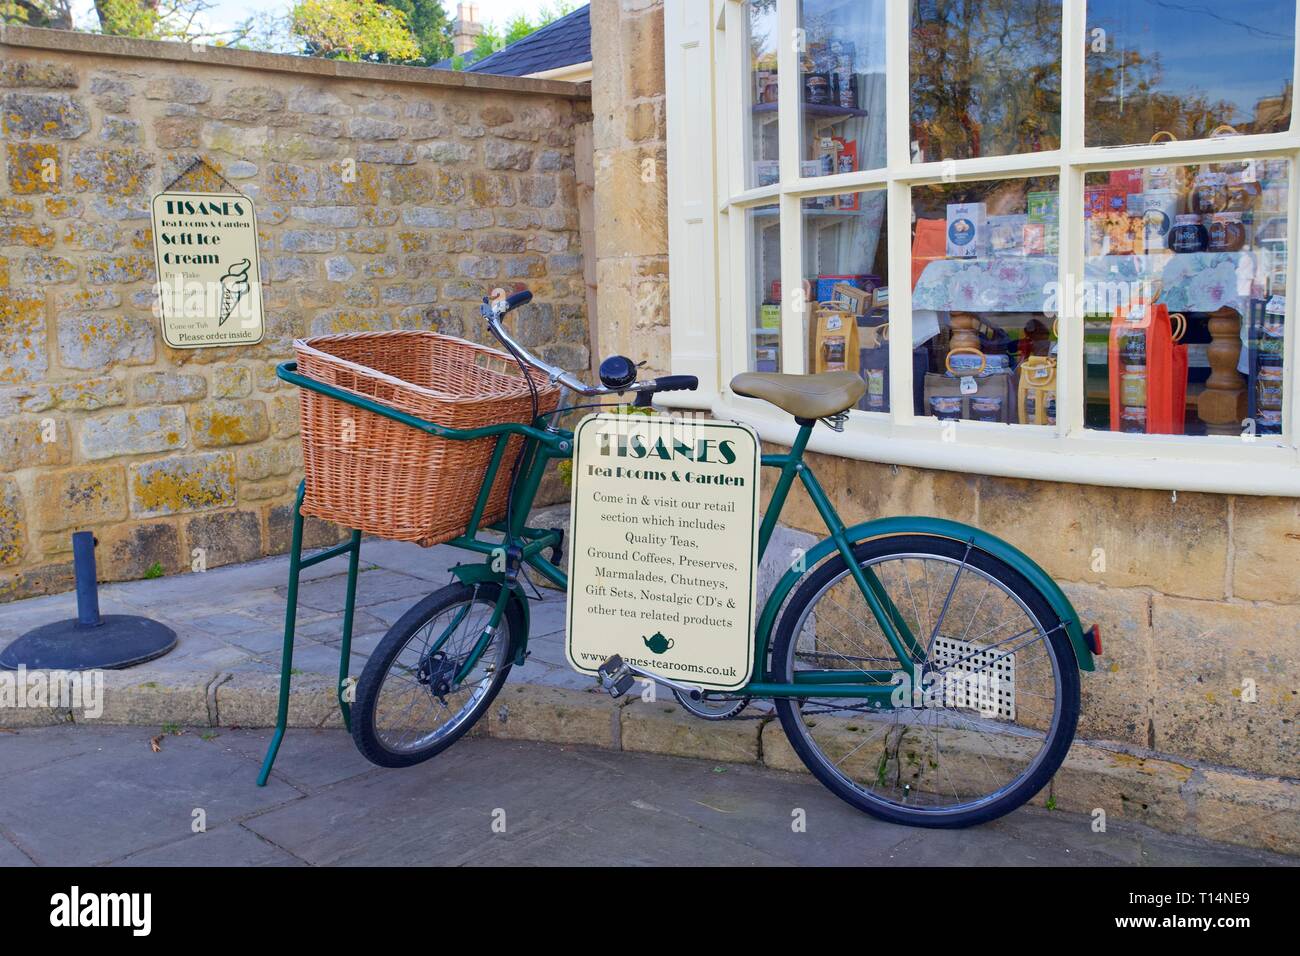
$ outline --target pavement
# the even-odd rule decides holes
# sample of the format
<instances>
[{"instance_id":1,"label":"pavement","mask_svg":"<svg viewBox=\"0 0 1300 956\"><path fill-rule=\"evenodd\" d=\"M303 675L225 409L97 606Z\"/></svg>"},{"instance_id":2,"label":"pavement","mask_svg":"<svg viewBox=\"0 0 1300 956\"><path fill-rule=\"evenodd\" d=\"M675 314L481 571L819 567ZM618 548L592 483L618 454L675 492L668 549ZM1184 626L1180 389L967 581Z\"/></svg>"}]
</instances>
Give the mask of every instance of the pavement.
<instances>
[{"instance_id":1,"label":"pavement","mask_svg":"<svg viewBox=\"0 0 1300 956\"><path fill-rule=\"evenodd\" d=\"M171 627L179 635L177 648L144 666L153 674L227 673L232 675L279 674L288 578L288 556L279 556L253 562L156 579L100 585L100 612L149 616ZM351 673L357 675L388 628L416 601L454 580L449 571L454 564L482 560L472 554L445 546L424 549L414 544L377 539L363 540L353 635ZM295 674L320 674L336 680L346 584L347 557L339 557L305 570L301 577L293 666ZM564 654L564 595L560 592L539 588L541 600L532 602L529 666L512 669L510 680L573 689L590 688L595 681L570 669ZM75 594L65 593L0 605L0 648L35 626L76 616Z\"/></svg>"},{"instance_id":2,"label":"pavement","mask_svg":"<svg viewBox=\"0 0 1300 956\"><path fill-rule=\"evenodd\" d=\"M684 714L671 700L613 702L564 659L564 595L542 588L532 603L528 665L514 668L479 738L465 740L429 764L403 771L383 771L363 761L340 726L335 694L347 560L339 558L305 570L300 588L290 729L268 788L252 786L269 734L274 719L289 561L282 556L195 573L100 586L101 612L147 615L173 627L180 639L174 651L139 668L108 673L103 720L49 708L0 710L0 865L31 863L685 863L1008 863L1179 864L1295 862L1252 849L1296 846L1288 810L1295 801L1283 783L1192 772L1159 757L1076 741L1068 781L1001 822L960 833L901 829L861 816L804 775L777 727L753 704L753 720L706 723ZM451 581L450 567L473 555L369 538L363 542L350 673L356 676L386 631L415 601ZM75 595L61 594L0 605L0 647L36 626L76 615ZM783 570L778 556L806 543L797 532L783 528L758 577L762 593ZM1109 807L1109 833L1092 834L1090 817L1070 812ZM795 808L807 809L807 833L790 830ZM563 508L532 522L542 527L565 523ZM194 811L206 813L207 833L190 835ZM506 812L505 834L487 828L495 809ZM1232 840L1242 848L1197 841L1200 837ZM148 745L161 732L158 754Z\"/></svg>"},{"instance_id":3,"label":"pavement","mask_svg":"<svg viewBox=\"0 0 1300 956\"><path fill-rule=\"evenodd\" d=\"M0 766L7 768L0 794L0 865L226 866L231 865L761 865L946 866L1025 865L1136 866L1296 865L1295 859L1162 833L1137 824L1115 823L1095 834L1087 815L1025 807L992 824L960 831L910 829L874 820L851 809L804 775L708 761L479 737L469 737L431 761L398 771L368 765L341 730L298 730L265 789L253 784L269 732L196 727L157 737L150 728L63 725L0 732Z\"/></svg>"}]
</instances>

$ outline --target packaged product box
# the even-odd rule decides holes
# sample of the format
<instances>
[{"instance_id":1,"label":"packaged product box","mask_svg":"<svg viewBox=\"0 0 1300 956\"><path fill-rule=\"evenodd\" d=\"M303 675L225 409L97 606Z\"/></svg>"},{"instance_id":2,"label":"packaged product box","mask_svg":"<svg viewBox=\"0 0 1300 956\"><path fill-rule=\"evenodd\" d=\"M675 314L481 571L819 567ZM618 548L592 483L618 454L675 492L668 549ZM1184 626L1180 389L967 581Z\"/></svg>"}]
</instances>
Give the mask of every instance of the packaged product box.
<instances>
[{"instance_id":1,"label":"packaged product box","mask_svg":"<svg viewBox=\"0 0 1300 956\"><path fill-rule=\"evenodd\" d=\"M756 160L754 166L755 186L760 187L776 183L779 179L779 161L773 160Z\"/></svg>"},{"instance_id":2,"label":"packaged product box","mask_svg":"<svg viewBox=\"0 0 1300 956\"><path fill-rule=\"evenodd\" d=\"M1110 186L1091 186L1085 188L1084 197L1084 215L1087 220L1104 214L1109 205Z\"/></svg>"},{"instance_id":3,"label":"packaged product box","mask_svg":"<svg viewBox=\"0 0 1300 956\"><path fill-rule=\"evenodd\" d=\"M1141 192L1143 180L1142 170L1138 168L1111 170L1109 176L1109 183L1118 192L1124 195Z\"/></svg>"},{"instance_id":4,"label":"packaged product box","mask_svg":"<svg viewBox=\"0 0 1300 956\"><path fill-rule=\"evenodd\" d=\"M995 257L1020 256L1024 254L1024 227L1029 222L1025 214L988 216L989 253Z\"/></svg>"},{"instance_id":5,"label":"packaged product box","mask_svg":"<svg viewBox=\"0 0 1300 956\"><path fill-rule=\"evenodd\" d=\"M765 303L760 306L760 328L765 329L779 329L781 318L781 306L776 303Z\"/></svg>"},{"instance_id":6,"label":"packaged product box","mask_svg":"<svg viewBox=\"0 0 1300 956\"><path fill-rule=\"evenodd\" d=\"M1024 228L1024 255L1054 255L1058 253L1059 235L1059 227L1054 223L1041 223L1027 222Z\"/></svg>"},{"instance_id":7,"label":"packaged product box","mask_svg":"<svg viewBox=\"0 0 1300 956\"><path fill-rule=\"evenodd\" d=\"M1059 204L1057 191L1032 191L1027 194L1027 211L1029 223L1057 223L1059 216Z\"/></svg>"},{"instance_id":8,"label":"packaged product box","mask_svg":"<svg viewBox=\"0 0 1300 956\"><path fill-rule=\"evenodd\" d=\"M878 276L867 274L839 275L822 274L817 277L815 289L817 302L824 302L832 299L836 284L846 284L863 291L869 293L882 283Z\"/></svg>"},{"instance_id":9,"label":"packaged product box","mask_svg":"<svg viewBox=\"0 0 1300 956\"><path fill-rule=\"evenodd\" d=\"M755 348L755 371L773 373L778 372L780 364L779 357L779 346L769 346L765 345Z\"/></svg>"},{"instance_id":10,"label":"packaged product box","mask_svg":"<svg viewBox=\"0 0 1300 956\"><path fill-rule=\"evenodd\" d=\"M987 245L986 203L955 203L947 205L946 255L950 257L961 258L972 258L980 256Z\"/></svg>"}]
</instances>

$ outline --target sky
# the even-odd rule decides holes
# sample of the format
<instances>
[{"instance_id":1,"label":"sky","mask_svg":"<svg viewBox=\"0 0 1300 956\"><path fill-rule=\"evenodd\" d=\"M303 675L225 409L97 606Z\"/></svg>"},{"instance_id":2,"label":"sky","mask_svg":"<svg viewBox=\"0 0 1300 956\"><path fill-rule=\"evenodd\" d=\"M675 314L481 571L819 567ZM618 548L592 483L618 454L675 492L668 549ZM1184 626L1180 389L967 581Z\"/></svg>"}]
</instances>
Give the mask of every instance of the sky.
<instances>
[{"instance_id":1,"label":"sky","mask_svg":"<svg viewBox=\"0 0 1300 956\"><path fill-rule=\"evenodd\" d=\"M214 29L229 28L260 11L287 11L291 4L291 0L212 0L213 6L208 15L209 21ZM538 0L470 0L477 8L479 21L501 25L517 14L535 15L539 5ZM74 7L78 25L86 25L95 22L93 11L93 0L77 0ZM457 0L443 0L443 6L451 17L455 17ZM574 2L575 7L587 5L582 2Z\"/></svg>"}]
</instances>

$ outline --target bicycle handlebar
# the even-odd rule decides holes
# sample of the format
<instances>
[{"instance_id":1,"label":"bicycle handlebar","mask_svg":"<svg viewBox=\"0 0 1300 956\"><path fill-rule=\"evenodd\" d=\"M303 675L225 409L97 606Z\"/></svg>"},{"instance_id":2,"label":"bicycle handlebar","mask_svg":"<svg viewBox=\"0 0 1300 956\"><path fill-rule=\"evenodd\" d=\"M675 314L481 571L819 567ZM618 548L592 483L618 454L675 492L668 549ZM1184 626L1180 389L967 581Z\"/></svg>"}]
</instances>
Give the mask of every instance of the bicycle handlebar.
<instances>
[{"instance_id":1,"label":"bicycle handlebar","mask_svg":"<svg viewBox=\"0 0 1300 956\"><path fill-rule=\"evenodd\" d=\"M532 300L532 293L525 290L506 296L499 290L493 296L484 299L481 311L494 335L516 356L543 371L553 383L557 383L582 396L593 397L630 392L645 395L669 391L694 391L698 386L698 377L686 375L668 375L661 378L633 382L620 389L610 388L604 385L589 385L566 370L551 364L534 355L506 331L500 319L511 310Z\"/></svg>"}]
</instances>

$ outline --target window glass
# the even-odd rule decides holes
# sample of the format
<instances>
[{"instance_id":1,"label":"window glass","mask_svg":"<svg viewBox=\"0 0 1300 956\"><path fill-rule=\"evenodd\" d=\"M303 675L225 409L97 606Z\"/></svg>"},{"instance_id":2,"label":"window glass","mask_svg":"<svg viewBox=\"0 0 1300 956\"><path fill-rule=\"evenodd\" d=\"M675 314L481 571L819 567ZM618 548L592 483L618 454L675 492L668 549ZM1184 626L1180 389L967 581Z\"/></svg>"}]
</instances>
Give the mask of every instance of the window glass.
<instances>
[{"instance_id":1,"label":"window glass","mask_svg":"<svg viewBox=\"0 0 1300 956\"><path fill-rule=\"evenodd\" d=\"M750 128L750 154L747 175L747 187L771 185L779 180L778 87L778 15L777 0L747 0L745 7L749 61L748 107Z\"/></svg>"},{"instance_id":2,"label":"window glass","mask_svg":"<svg viewBox=\"0 0 1300 956\"><path fill-rule=\"evenodd\" d=\"M886 194L882 189L807 198L802 202L803 271L807 300L807 371L811 373L841 370L857 371L867 383L867 393L857 407L865 411L888 412L888 354L887 237Z\"/></svg>"},{"instance_id":3,"label":"window glass","mask_svg":"<svg viewBox=\"0 0 1300 956\"><path fill-rule=\"evenodd\" d=\"M1271 436L1282 433L1282 348L1286 291L1289 164L1277 158L1172 166L1152 166L1088 174L1085 178L1085 283L1078 293L1085 320L1086 424L1093 429L1152 434Z\"/></svg>"},{"instance_id":4,"label":"window glass","mask_svg":"<svg viewBox=\"0 0 1300 956\"><path fill-rule=\"evenodd\" d=\"M1090 0L1087 5L1085 140L1091 147L1148 143L1153 137L1185 139L1208 137L1225 125L1242 134L1284 131L1290 128L1296 6L1288 0L1237 0L1230 3L1173 4L1127 0Z\"/></svg>"},{"instance_id":5,"label":"window glass","mask_svg":"<svg viewBox=\"0 0 1300 956\"><path fill-rule=\"evenodd\" d=\"M746 216L750 258L748 274L751 282L751 301L753 305L753 318L747 331L749 338L749 369L761 372L781 372L780 355L780 333L782 318L780 219L778 205L769 205L747 211Z\"/></svg>"},{"instance_id":6,"label":"window glass","mask_svg":"<svg viewBox=\"0 0 1300 956\"><path fill-rule=\"evenodd\" d=\"M802 46L800 51L801 175L807 177L879 168L886 165L885 86L885 0L801 0L799 7Z\"/></svg>"},{"instance_id":7,"label":"window glass","mask_svg":"<svg viewBox=\"0 0 1300 956\"><path fill-rule=\"evenodd\" d=\"M913 189L914 221L912 255L913 309L913 398L916 414L944 419L1054 426L1056 419L1056 338L1054 334L1059 233L1057 176L931 185Z\"/></svg>"},{"instance_id":8,"label":"window glass","mask_svg":"<svg viewBox=\"0 0 1300 956\"><path fill-rule=\"evenodd\" d=\"M911 150L915 163L1032 152L1059 148L1060 136L1061 0L913 0L911 5L910 68Z\"/></svg>"}]
</instances>

